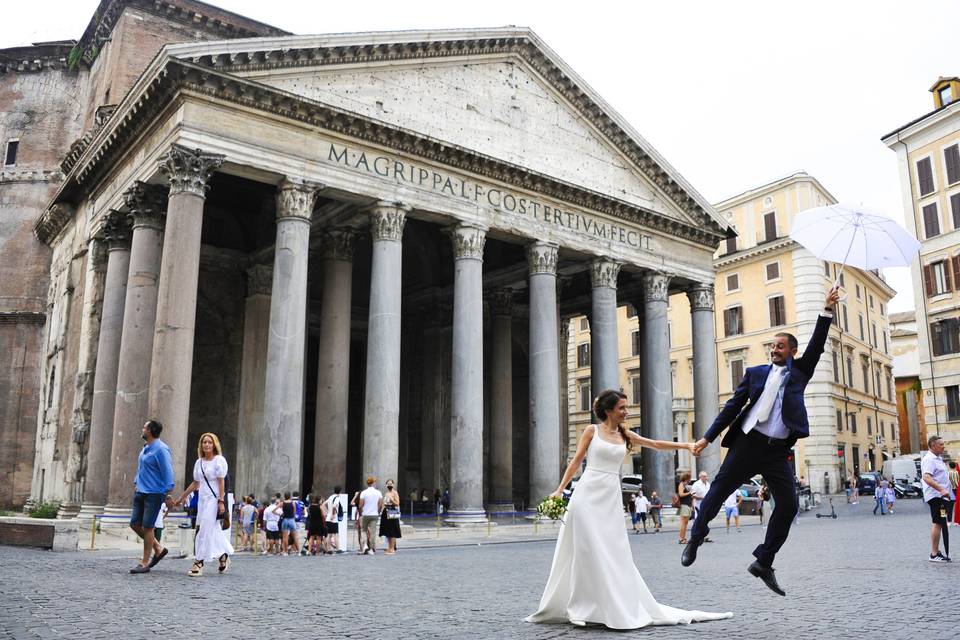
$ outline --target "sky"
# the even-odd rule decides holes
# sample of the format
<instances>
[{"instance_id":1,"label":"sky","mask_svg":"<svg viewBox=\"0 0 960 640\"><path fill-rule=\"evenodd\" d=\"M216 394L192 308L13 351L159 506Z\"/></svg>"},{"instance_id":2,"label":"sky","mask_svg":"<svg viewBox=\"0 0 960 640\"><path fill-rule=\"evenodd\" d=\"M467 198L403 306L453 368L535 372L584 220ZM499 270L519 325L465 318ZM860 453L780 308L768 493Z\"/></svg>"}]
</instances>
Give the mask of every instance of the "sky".
<instances>
[{"instance_id":1,"label":"sky","mask_svg":"<svg viewBox=\"0 0 960 640\"><path fill-rule=\"evenodd\" d=\"M960 75L960 53L955 30L960 22L960 3L951 1L811 0L802 3L777 1L605 1L580 2L527 0L468 2L421 0L414 1L312 2L301 0L214 0L212 4L298 34L515 25L530 27L712 203L801 170L809 173L838 199L877 208L902 223L904 211L895 153L880 142L881 136L934 109L930 87L938 77ZM97 0L35 0L5 4L0 29L0 48L42 41L79 38L98 5ZM891 312L914 308L909 268L885 270L887 281L899 292L889 306Z\"/></svg>"}]
</instances>

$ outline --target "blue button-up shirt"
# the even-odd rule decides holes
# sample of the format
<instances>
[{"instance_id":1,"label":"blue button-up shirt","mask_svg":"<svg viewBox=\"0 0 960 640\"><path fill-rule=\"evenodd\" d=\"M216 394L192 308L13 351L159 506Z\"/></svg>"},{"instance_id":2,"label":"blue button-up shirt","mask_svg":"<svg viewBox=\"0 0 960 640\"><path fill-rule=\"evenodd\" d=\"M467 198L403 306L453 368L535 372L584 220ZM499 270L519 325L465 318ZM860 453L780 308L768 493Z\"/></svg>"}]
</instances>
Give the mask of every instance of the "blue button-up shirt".
<instances>
[{"instance_id":1,"label":"blue button-up shirt","mask_svg":"<svg viewBox=\"0 0 960 640\"><path fill-rule=\"evenodd\" d=\"M165 494L172 490L174 483L173 467L170 449L165 443L158 439L145 445L139 455L138 462L138 470L135 479L136 491L142 493L158 493Z\"/></svg>"}]
</instances>

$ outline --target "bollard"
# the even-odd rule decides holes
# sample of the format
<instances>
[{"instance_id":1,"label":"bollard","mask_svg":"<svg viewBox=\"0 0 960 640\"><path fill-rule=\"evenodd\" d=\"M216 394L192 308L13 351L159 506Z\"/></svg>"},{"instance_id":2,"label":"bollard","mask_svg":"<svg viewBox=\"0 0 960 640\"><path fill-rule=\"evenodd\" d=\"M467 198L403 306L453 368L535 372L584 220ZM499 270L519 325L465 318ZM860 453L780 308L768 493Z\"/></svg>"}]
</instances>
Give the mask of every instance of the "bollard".
<instances>
[{"instance_id":1,"label":"bollard","mask_svg":"<svg viewBox=\"0 0 960 640\"><path fill-rule=\"evenodd\" d=\"M91 551L95 550L95 543L96 533L98 522L98 514L94 514L92 521L92 526L90 548Z\"/></svg>"},{"instance_id":2,"label":"bollard","mask_svg":"<svg viewBox=\"0 0 960 640\"><path fill-rule=\"evenodd\" d=\"M491 531L492 525L491 520L491 516L488 512L487 517L487 537L491 537Z\"/></svg>"},{"instance_id":3,"label":"bollard","mask_svg":"<svg viewBox=\"0 0 960 640\"><path fill-rule=\"evenodd\" d=\"M539 518L535 518L534 523L534 535L537 536L539 531L539 522L540 522Z\"/></svg>"},{"instance_id":4,"label":"bollard","mask_svg":"<svg viewBox=\"0 0 960 640\"><path fill-rule=\"evenodd\" d=\"M441 525L439 513L438 513L436 521L436 538L439 539L440 537L440 527Z\"/></svg>"}]
</instances>

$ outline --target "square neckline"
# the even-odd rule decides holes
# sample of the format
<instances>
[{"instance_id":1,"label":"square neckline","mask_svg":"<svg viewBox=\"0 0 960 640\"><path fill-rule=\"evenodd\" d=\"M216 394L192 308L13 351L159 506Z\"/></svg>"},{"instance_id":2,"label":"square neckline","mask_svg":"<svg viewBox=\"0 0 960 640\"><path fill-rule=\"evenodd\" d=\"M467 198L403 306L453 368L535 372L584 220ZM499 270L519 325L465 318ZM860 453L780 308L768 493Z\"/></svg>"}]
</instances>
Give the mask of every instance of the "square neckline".
<instances>
[{"instance_id":1,"label":"square neckline","mask_svg":"<svg viewBox=\"0 0 960 640\"><path fill-rule=\"evenodd\" d=\"M595 435L602 441L609 444L616 446L626 446L627 442L625 441L618 443L614 443L603 438L600 434L600 430L598 425L594 424L595 431L596 431Z\"/></svg>"}]
</instances>

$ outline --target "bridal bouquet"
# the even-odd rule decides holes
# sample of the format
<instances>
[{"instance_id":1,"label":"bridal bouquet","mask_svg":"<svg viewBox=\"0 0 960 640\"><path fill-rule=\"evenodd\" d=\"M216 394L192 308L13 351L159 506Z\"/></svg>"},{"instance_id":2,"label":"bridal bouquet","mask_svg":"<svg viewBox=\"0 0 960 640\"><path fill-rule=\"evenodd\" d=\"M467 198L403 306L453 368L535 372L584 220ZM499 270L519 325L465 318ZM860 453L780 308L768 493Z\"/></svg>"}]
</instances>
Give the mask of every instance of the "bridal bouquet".
<instances>
[{"instance_id":1,"label":"bridal bouquet","mask_svg":"<svg viewBox=\"0 0 960 640\"><path fill-rule=\"evenodd\" d=\"M560 497L546 497L537 507L538 519L548 518L552 520L558 520L563 517L567 510L567 501Z\"/></svg>"}]
</instances>

